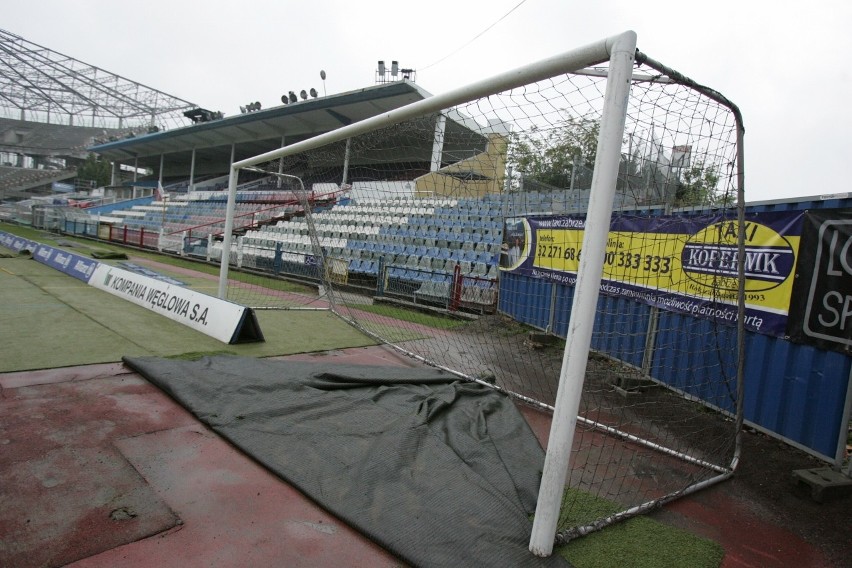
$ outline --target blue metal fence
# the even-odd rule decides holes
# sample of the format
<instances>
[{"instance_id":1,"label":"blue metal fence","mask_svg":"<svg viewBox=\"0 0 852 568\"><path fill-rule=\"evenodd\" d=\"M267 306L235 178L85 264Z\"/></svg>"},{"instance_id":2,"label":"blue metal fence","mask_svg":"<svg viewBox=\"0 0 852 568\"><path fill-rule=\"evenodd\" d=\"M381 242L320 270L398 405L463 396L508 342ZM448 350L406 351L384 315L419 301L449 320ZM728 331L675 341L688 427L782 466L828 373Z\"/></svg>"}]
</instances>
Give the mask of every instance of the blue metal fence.
<instances>
[{"instance_id":1,"label":"blue metal fence","mask_svg":"<svg viewBox=\"0 0 852 568\"><path fill-rule=\"evenodd\" d=\"M852 388L852 357L842 353L794 343L783 338L747 332L745 340L744 417L747 423L833 463L842 459L838 454L848 430L846 405ZM659 382L726 412L735 411L736 365L736 330L734 326L724 325L678 313L663 311L630 299L602 295L599 300L591 348L644 370ZM573 287L514 273L501 274L498 310L521 322L564 338L567 332L574 292ZM829 199L767 202L748 206L748 212L777 211L852 207L852 198L841 195ZM652 318L658 318L658 325L651 326Z\"/></svg>"}]
</instances>

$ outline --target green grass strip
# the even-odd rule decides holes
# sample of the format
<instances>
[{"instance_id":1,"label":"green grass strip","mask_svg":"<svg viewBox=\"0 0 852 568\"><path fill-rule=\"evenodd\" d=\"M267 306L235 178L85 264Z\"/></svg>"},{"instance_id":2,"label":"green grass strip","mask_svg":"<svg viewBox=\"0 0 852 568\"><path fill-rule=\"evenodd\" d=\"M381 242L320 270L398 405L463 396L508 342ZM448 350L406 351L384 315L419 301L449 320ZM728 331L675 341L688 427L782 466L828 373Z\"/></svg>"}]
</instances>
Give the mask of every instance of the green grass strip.
<instances>
[{"instance_id":1,"label":"green grass strip","mask_svg":"<svg viewBox=\"0 0 852 568\"><path fill-rule=\"evenodd\" d=\"M716 542L699 537L681 529L661 523L647 516L638 516L574 540L556 549L555 553L562 556L577 568L660 568L718 568L724 557L724 549ZM580 526L623 509L616 504L601 498L569 488L563 497L563 509L568 513L560 517L560 526Z\"/></svg>"},{"instance_id":2,"label":"green grass strip","mask_svg":"<svg viewBox=\"0 0 852 568\"><path fill-rule=\"evenodd\" d=\"M386 304L375 304L371 305L362 305L352 306L352 309L363 311L379 315L430 327L436 329L453 329L465 325L469 321L460 319L438 315L430 314L397 306Z\"/></svg>"},{"instance_id":3,"label":"green grass strip","mask_svg":"<svg viewBox=\"0 0 852 568\"><path fill-rule=\"evenodd\" d=\"M63 248L63 242L71 242L82 246L84 250L72 249L79 254L86 254L85 249L89 249L89 254L95 258L106 259L126 258L130 255L180 268L187 269L214 276L219 276L219 266L159 253L127 248L117 244L104 241L95 241L70 235L60 235L23 226L0 222L0 230L48 245ZM281 279L268 277L232 270L228 273L230 279L280 292L291 292L316 296L316 291L308 286Z\"/></svg>"}]
</instances>

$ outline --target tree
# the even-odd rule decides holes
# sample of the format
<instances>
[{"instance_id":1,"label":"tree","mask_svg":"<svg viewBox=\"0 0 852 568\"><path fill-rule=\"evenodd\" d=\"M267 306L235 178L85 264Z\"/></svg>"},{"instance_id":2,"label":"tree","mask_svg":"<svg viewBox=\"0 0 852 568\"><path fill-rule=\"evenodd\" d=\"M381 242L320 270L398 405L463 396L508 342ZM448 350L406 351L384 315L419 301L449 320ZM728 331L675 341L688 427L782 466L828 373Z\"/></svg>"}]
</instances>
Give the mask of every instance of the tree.
<instances>
[{"instance_id":1,"label":"tree","mask_svg":"<svg viewBox=\"0 0 852 568\"><path fill-rule=\"evenodd\" d=\"M569 188L574 175L574 188L588 189L591 185L600 127L600 122L592 117L569 117L548 129L533 127L529 132L513 135L510 148L510 163L523 176L556 188ZM664 155L661 149L650 158L640 144L633 146L632 141L624 140L630 150L621 156L616 189L635 198L639 204L669 204L676 207L696 205L716 205L723 199L718 187L720 177L716 166L697 159L688 167L672 168L669 156Z\"/></svg>"},{"instance_id":2,"label":"tree","mask_svg":"<svg viewBox=\"0 0 852 568\"><path fill-rule=\"evenodd\" d=\"M534 126L530 132L513 135L510 157L510 161L516 170L526 176L555 187L566 188L570 187L572 174L575 174L574 187L590 187L595 158L600 124L597 120L585 117L569 117L552 128L546 130Z\"/></svg>"},{"instance_id":3,"label":"tree","mask_svg":"<svg viewBox=\"0 0 852 568\"><path fill-rule=\"evenodd\" d=\"M77 167L77 180L90 180L94 181L96 187L100 187L108 185L111 181L111 171L112 167L110 162L102 159L95 154L89 154L84 162Z\"/></svg>"},{"instance_id":4,"label":"tree","mask_svg":"<svg viewBox=\"0 0 852 568\"><path fill-rule=\"evenodd\" d=\"M673 206L708 205L714 205L718 203L721 197L718 188L719 177L716 167L712 165L707 166L704 161L697 161L681 171L676 184Z\"/></svg>"}]
</instances>

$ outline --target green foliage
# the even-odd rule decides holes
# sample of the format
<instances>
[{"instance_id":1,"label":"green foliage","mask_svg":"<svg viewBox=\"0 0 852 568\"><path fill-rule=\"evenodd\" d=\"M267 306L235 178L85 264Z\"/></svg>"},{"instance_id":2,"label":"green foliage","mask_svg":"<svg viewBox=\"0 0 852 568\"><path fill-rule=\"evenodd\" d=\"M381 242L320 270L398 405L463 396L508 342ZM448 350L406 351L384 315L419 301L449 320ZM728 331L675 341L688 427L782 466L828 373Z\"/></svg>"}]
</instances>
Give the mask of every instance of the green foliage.
<instances>
[{"instance_id":1,"label":"green foliage","mask_svg":"<svg viewBox=\"0 0 852 568\"><path fill-rule=\"evenodd\" d=\"M718 203L721 197L718 190L719 175L714 165L705 166L704 161L697 161L680 172L680 177L676 187L674 205L679 206L702 205L714 205Z\"/></svg>"},{"instance_id":2,"label":"green foliage","mask_svg":"<svg viewBox=\"0 0 852 568\"><path fill-rule=\"evenodd\" d=\"M510 146L510 162L515 170L524 177L557 188L570 188L573 174L575 188L589 188L591 184L600 127L598 119L586 117L568 117L547 130L536 127L527 132L513 134ZM720 179L718 167L698 159L688 167L674 168L642 157L642 148L637 146L621 157L618 175L617 190L657 203L667 203L677 207L700 205L718 205L722 199L718 187Z\"/></svg>"},{"instance_id":3,"label":"green foliage","mask_svg":"<svg viewBox=\"0 0 852 568\"><path fill-rule=\"evenodd\" d=\"M96 187L102 187L108 185L111 180L111 171L112 167L109 161L103 160L94 154L89 154L86 159L77 169L77 178L80 180L91 180L95 182Z\"/></svg>"},{"instance_id":4,"label":"green foliage","mask_svg":"<svg viewBox=\"0 0 852 568\"><path fill-rule=\"evenodd\" d=\"M589 187L596 154L598 136L600 125L597 120L584 117L569 117L552 128L545 130L535 127L529 133L515 134L511 142L510 160L517 171L540 182L556 187L566 188L570 186L571 176L575 173L575 187Z\"/></svg>"}]
</instances>

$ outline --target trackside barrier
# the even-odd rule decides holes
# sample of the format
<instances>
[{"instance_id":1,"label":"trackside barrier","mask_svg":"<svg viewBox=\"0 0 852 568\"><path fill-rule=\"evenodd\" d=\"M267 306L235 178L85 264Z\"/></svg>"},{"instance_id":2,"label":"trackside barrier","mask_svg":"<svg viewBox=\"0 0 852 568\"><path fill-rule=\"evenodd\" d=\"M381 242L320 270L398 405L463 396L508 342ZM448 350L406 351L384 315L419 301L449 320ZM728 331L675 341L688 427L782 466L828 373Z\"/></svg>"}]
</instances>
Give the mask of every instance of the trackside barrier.
<instances>
[{"instance_id":1,"label":"trackside barrier","mask_svg":"<svg viewBox=\"0 0 852 568\"><path fill-rule=\"evenodd\" d=\"M138 305L228 344L264 341L263 335L252 309L171 283L102 263L93 259L0 231L0 245L15 251L32 251L33 259L90 285Z\"/></svg>"}]
</instances>

